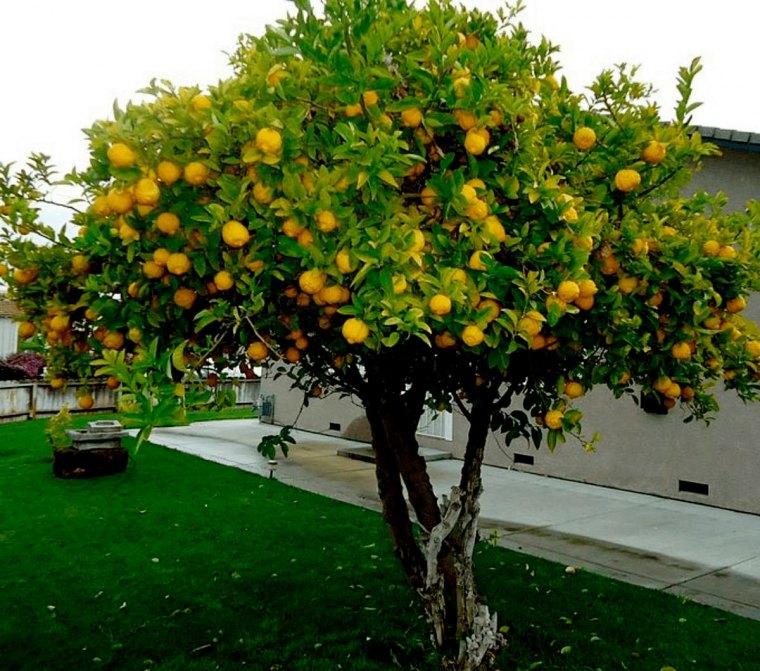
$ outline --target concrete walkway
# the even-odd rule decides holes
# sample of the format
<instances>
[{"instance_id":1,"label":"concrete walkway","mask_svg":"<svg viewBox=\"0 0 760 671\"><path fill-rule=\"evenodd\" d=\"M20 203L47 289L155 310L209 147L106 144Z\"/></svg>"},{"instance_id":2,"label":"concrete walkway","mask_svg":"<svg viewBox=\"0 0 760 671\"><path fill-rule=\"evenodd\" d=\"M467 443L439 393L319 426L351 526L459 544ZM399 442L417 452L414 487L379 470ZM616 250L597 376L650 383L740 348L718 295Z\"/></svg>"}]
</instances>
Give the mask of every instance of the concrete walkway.
<instances>
[{"instance_id":1,"label":"concrete walkway","mask_svg":"<svg viewBox=\"0 0 760 671\"><path fill-rule=\"evenodd\" d=\"M502 546L680 596L760 620L760 516L736 512L491 467L484 467L481 528L483 537L495 531ZM301 431L292 432L297 441L286 460L279 456L274 476L281 481L340 500L380 510L372 464L336 455L339 447L358 447L364 444ZM271 471L266 459L255 449L262 436L276 433L280 428L249 419L197 423L190 426L155 429L150 441L267 477ZM458 479L461 461L443 460L427 464L437 495L445 494Z\"/></svg>"}]
</instances>

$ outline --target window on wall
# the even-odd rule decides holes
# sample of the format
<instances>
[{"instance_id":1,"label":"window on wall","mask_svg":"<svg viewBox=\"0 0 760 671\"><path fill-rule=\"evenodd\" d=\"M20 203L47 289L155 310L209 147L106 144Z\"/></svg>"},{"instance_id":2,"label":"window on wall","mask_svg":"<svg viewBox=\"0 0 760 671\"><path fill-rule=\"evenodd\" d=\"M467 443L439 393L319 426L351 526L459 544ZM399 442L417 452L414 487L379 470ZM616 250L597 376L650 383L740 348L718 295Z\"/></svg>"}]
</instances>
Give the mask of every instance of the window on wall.
<instances>
[{"instance_id":1,"label":"window on wall","mask_svg":"<svg viewBox=\"0 0 760 671\"><path fill-rule=\"evenodd\" d=\"M439 412L426 407L417 428L417 434L425 436L434 437L449 441L453 441L453 418L452 413L447 411Z\"/></svg>"}]
</instances>

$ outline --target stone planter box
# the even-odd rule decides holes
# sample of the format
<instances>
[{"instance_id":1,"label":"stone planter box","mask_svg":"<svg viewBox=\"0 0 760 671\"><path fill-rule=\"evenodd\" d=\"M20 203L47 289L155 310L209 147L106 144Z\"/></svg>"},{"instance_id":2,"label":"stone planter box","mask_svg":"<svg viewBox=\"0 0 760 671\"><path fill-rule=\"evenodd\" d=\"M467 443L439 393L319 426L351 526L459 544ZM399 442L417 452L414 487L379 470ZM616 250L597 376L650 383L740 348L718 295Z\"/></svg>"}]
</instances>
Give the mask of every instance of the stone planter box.
<instances>
[{"instance_id":1,"label":"stone planter box","mask_svg":"<svg viewBox=\"0 0 760 671\"><path fill-rule=\"evenodd\" d=\"M128 451L121 446L121 440L125 432L118 421L110 420L101 420L88 423L87 429L66 431L72 441L72 447L54 451L53 474L61 478L89 478L119 473L125 471L128 461Z\"/></svg>"}]
</instances>

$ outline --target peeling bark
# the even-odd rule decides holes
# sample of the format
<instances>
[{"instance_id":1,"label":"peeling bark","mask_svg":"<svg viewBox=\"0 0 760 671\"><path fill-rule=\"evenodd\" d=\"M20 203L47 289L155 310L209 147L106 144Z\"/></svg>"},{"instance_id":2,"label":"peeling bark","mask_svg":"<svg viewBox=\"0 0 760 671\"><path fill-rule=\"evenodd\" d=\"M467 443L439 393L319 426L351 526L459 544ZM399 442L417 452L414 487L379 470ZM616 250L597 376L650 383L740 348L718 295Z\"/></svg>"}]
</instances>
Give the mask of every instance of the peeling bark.
<instances>
[{"instance_id":1,"label":"peeling bark","mask_svg":"<svg viewBox=\"0 0 760 671\"><path fill-rule=\"evenodd\" d=\"M460 481L440 503L436 497L416 439L416 427L424 407L424 400L410 388L387 394L381 393L365 401L376 457L376 471L385 520L390 528L396 552L408 577L420 596L428 619L433 629L433 640L443 656L443 668L447 671L473 671L493 668L496 654L506 643L499 631L497 618L479 598L473 569L472 558L478 531L479 500L482 490L481 469L494 399L487 395L472 405L471 424ZM404 496L404 486L417 521L423 529L418 539L414 534L412 518Z\"/></svg>"}]
</instances>

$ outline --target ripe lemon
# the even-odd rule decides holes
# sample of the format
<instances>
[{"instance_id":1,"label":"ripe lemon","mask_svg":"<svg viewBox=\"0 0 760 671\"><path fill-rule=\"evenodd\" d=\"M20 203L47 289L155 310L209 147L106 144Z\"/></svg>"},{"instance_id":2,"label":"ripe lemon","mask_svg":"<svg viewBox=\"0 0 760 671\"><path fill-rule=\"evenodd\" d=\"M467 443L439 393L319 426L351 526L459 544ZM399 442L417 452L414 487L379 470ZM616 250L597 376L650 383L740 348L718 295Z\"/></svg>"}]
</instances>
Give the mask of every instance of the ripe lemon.
<instances>
[{"instance_id":1,"label":"ripe lemon","mask_svg":"<svg viewBox=\"0 0 760 671\"><path fill-rule=\"evenodd\" d=\"M412 243L408 246L408 251L415 253L421 252L424 248L425 244L425 238L423 233L420 229L416 229L412 231Z\"/></svg>"},{"instance_id":2,"label":"ripe lemon","mask_svg":"<svg viewBox=\"0 0 760 671\"><path fill-rule=\"evenodd\" d=\"M313 269L302 272L298 279L299 286L304 293L311 295L315 295L324 287L326 276L322 271L316 269Z\"/></svg>"},{"instance_id":3,"label":"ripe lemon","mask_svg":"<svg viewBox=\"0 0 760 671\"><path fill-rule=\"evenodd\" d=\"M438 195L435 189L429 186L427 186L422 189L420 193L421 201L424 206L428 208L433 208L436 206L438 199Z\"/></svg>"},{"instance_id":4,"label":"ripe lemon","mask_svg":"<svg viewBox=\"0 0 760 671\"><path fill-rule=\"evenodd\" d=\"M367 107L371 107L377 105L379 101L379 97L376 91L372 90L367 90L362 93L362 98L364 103Z\"/></svg>"},{"instance_id":5,"label":"ripe lemon","mask_svg":"<svg viewBox=\"0 0 760 671\"><path fill-rule=\"evenodd\" d=\"M464 146L467 152L472 155L477 156L484 153L490 141L490 134L485 128L472 128L466 132Z\"/></svg>"},{"instance_id":6,"label":"ripe lemon","mask_svg":"<svg viewBox=\"0 0 760 671\"><path fill-rule=\"evenodd\" d=\"M567 381L564 386L564 394L570 398L575 399L579 398L585 394L585 390L582 384L576 381Z\"/></svg>"},{"instance_id":7,"label":"ripe lemon","mask_svg":"<svg viewBox=\"0 0 760 671\"><path fill-rule=\"evenodd\" d=\"M127 190L113 188L109 191L106 200L108 206L110 210L118 214L124 214L130 211L134 204L132 194Z\"/></svg>"},{"instance_id":8,"label":"ripe lemon","mask_svg":"<svg viewBox=\"0 0 760 671\"><path fill-rule=\"evenodd\" d=\"M734 314L738 313L742 311L747 307L747 303L746 299L742 296L738 296L728 300L726 303L726 311L730 313Z\"/></svg>"},{"instance_id":9,"label":"ripe lemon","mask_svg":"<svg viewBox=\"0 0 760 671\"><path fill-rule=\"evenodd\" d=\"M176 275L181 275L186 273L191 269L192 265L190 260L186 254L179 252L170 254L166 262L166 267L169 272Z\"/></svg>"},{"instance_id":10,"label":"ripe lemon","mask_svg":"<svg viewBox=\"0 0 760 671\"><path fill-rule=\"evenodd\" d=\"M346 105L344 112L346 116L350 118L355 117L362 114L363 110L361 104L356 103L352 104Z\"/></svg>"},{"instance_id":11,"label":"ripe lemon","mask_svg":"<svg viewBox=\"0 0 760 671\"><path fill-rule=\"evenodd\" d=\"M247 228L241 223L234 220L230 220L223 225L222 230L222 238L229 247L236 248L241 248L249 242L250 238L250 234Z\"/></svg>"},{"instance_id":12,"label":"ripe lemon","mask_svg":"<svg viewBox=\"0 0 760 671\"><path fill-rule=\"evenodd\" d=\"M77 400L79 408L83 410L90 410L94 405L94 399L92 395L86 394L85 395L79 396Z\"/></svg>"},{"instance_id":13,"label":"ripe lemon","mask_svg":"<svg viewBox=\"0 0 760 671\"><path fill-rule=\"evenodd\" d=\"M103 346L109 349L116 350L120 350L124 345L125 340L124 336L121 332L115 331L109 331L104 337L102 342Z\"/></svg>"},{"instance_id":14,"label":"ripe lemon","mask_svg":"<svg viewBox=\"0 0 760 671\"><path fill-rule=\"evenodd\" d=\"M594 295L590 296L579 296L574 302L577 307L582 310L586 311L590 310L593 306L595 302Z\"/></svg>"},{"instance_id":15,"label":"ripe lemon","mask_svg":"<svg viewBox=\"0 0 760 671\"><path fill-rule=\"evenodd\" d=\"M153 261L160 266L165 266L171 253L168 249L164 248L159 248L153 251L152 258Z\"/></svg>"},{"instance_id":16,"label":"ripe lemon","mask_svg":"<svg viewBox=\"0 0 760 671\"><path fill-rule=\"evenodd\" d=\"M272 188L258 181L254 186L253 191L253 197L255 201L261 204L270 204L274 198L274 192Z\"/></svg>"},{"instance_id":17,"label":"ripe lemon","mask_svg":"<svg viewBox=\"0 0 760 671\"><path fill-rule=\"evenodd\" d=\"M279 154L282 147L282 137L279 131L273 128L264 127L257 132L255 139L255 145L258 150L266 154L273 155Z\"/></svg>"},{"instance_id":18,"label":"ripe lemon","mask_svg":"<svg viewBox=\"0 0 760 671\"><path fill-rule=\"evenodd\" d=\"M681 395L681 388L679 384L675 382L671 382L669 386L662 391L663 395L670 399L678 399Z\"/></svg>"},{"instance_id":19,"label":"ripe lemon","mask_svg":"<svg viewBox=\"0 0 760 671\"><path fill-rule=\"evenodd\" d=\"M269 350L266 344L261 341L251 342L246 351L247 356L254 361L262 361L268 357Z\"/></svg>"},{"instance_id":20,"label":"ripe lemon","mask_svg":"<svg viewBox=\"0 0 760 671\"><path fill-rule=\"evenodd\" d=\"M135 162L137 157L134 151L127 145L123 143L116 143L111 145L107 151L107 156L112 167L117 168L130 168Z\"/></svg>"},{"instance_id":21,"label":"ripe lemon","mask_svg":"<svg viewBox=\"0 0 760 671\"><path fill-rule=\"evenodd\" d=\"M342 327L342 334L349 344L360 344L368 338L370 332L367 324L359 318L350 318L345 321Z\"/></svg>"},{"instance_id":22,"label":"ripe lemon","mask_svg":"<svg viewBox=\"0 0 760 671\"><path fill-rule=\"evenodd\" d=\"M209 175L209 168L204 164L198 161L194 161L187 164L184 169L183 174L185 181L192 186L201 186L207 183Z\"/></svg>"},{"instance_id":23,"label":"ripe lemon","mask_svg":"<svg viewBox=\"0 0 760 671\"><path fill-rule=\"evenodd\" d=\"M460 109L454 109L453 115L458 124L463 131L468 131L473 128L474 128L477 123L477 118L473 113Z\"/></svg>"},{"instance_id":24,"label":"ripe lemon","mask_svg":"<svg viewBox=\"0 0 760 671\"><path fill-rule=\"evenodd\" d=\"M528 336L533 337L540 333L542 326L542 322L529 316L525 316L518 321L517 327L519 331Z\"/></svg>"},{"instance_id":25,"label":"ripe lemon","mask_svg":"<svg viewBox=\"0 0 760 671\"><path fill-rule=\"evenodd\" d=\"M485 201L476 198L473 202L468 205L466 212L467 217L474 221L483 221L489 214L489 209L488 205Z\"/></svg>"},{"instance_id":26,"label":"ripe lemon","mask_svg":"<svg viewBox=\"0 0 760 671\"><path fill-rule=\"evenodd\" d=\"M295 218L289 217L282 223L281 228L282 232L289 238L297 238L301 234L305 227L299 223Z\"/></svg>"},{"instance_id":27,"label":"ripe lemon","mask_svg":"<svg viewBox=\"0 0 760 671\"><path fill-rule=\"evenodd\" d=\"M749 355L756 359L760 358L760 340L749 340L745 345L745 349Z\"/></svg>"},{"instance_id":28,"label":"ripe lemon","mask_svg":"<svg viewBox=\"0 0 760 671\"><path fill-rule=\"evenodd\" d=\"M145 205L155 205L158 201L160 197L160 187L153 179L145 177L141 179L136 183L134 191L134 197L138 204Z\"/></svg>"},{"instance_id":29,"label":"ripe lemon","mask_svg":"<svg viewBox=\"0 0 760 671\"><path fill-rule=\"evenodd\" d=\"M317 227L321 232L326 233L334 231L338 226L338 221L334 214L330 211L319 211L316 216Z\"/></svg>"},{"instance_id":30,"label":"ripe lemon","mask_svg":"<svg viewBox=\"0 0 760 671\"><path fill-rule=\"evenodd\" d=\"M180 219L176 214L169 212L162 212L156 219L156 227L163 233L167 235L172 235L178 231L180 227Z\"/></svg>"},{"instance_id":31,"label":"ripe lemon","mask_svg":"<svg viewBox=\"0 0 760 671\"><path fill-rule=\"evenodd\" d=\"M336 265L339 271L344 274L349 273L353 271L353 265L352 265L349 251L346 249L340 249L336 255L335 260Z\"/></svg>"},{"instance_id":32,"label":"ripe lemon","mask_svg":"<svg viewBox=\"0 0 760 671\"><path fill-rule=\"evenodd\" d=\"M622 278L617 282L621 292L625 294L631 294L638 288L639 282L638 278L627 276Z\"/></svg>"},{"instance_id":33,"label":"ripe lemon","mask_svg":"<svg viewBox=\"0 0 760 671\"><path fill-rule=\"evenodd\" d=\"M214 284L218 290L223 291L227 290L233 287L235 282L234 278L230 272L226 270L221 270L215 274L214 279Z\"/></svg>"},{"instance_id":34,"label":"ripe lemon","mask_svg":"<svg viewBox=\"0 0 760 671\"><path fill-rule=\"evenodd\" d=\"M210 99L206 96L202 94L198 94L193 97L191 101L191 105L194 111L199 111L209 109L212 107L212 103Z\"/></svg>"},{"instance_id":35,"label":"ripe lemon","mask_svg":"<svg viewBox=\"0 0 760 671\"><path fill-rule=\"evenodd\" d=\"M732 259L736 257L737 253L735 248L729 245L722 245L719 250L718 255L719 258Z\"/></svg>"},{"instance_id":36,"label":"ripe lemon","mask_svg":"<svg viewBox=\"0 0 760 671\"><path fill-rule=\"evenodd\" d=\"M305 228L297 235L297 241L300 246L307 248L313 246L314 238L312 233L309 229Z\"/></svg>"},{"instance_id":37,"label":"ripe lemon","mask_svg":"<svg viewBox=\"0 0 760 671\"><path fill-rule=\"evenodd\" d=\"M579 284L572 280L567 280L560 282L560 283L557 289L557 297L561 300L567 303L573 302L580 294L580 289Z\"/></svg>"},{"instance_id":38,"label":"ripe lemon","mask_svg":"<svg viewBox=\"0 0 760 671\"><path fill-rule=\"evenodd\" d=\"M666 155L666 148L664 144L655 140L651 140L641 152L641 159L650 164L658 164L662 162Z\"/></svg>"},{"instance_id":39,"label":"ripe lemon","mask_svg":"<svg viewBox=\"0 0 760 671\"><path fill-rule=\"evenodd\" d=\"M37 328L32 322L28 321L21 321L18 327L18 333L21 338L26 339L30 338L36 334Z\"/></svg>"},{"instance_id":40,"label":"ripe lemon","mask_svg":"<svg viewBox=\"0 0 760 671\"><path fill-rule=\"evenodd\" d=\"M592 148L596 143L596 134L594 130L588 127L580 127L573 133L573 143L578 150L582 151L586 151Z\"/></svg>"},{"instance_id":41,"label":"ripe lemon","mask_svg":"<svg viewBox=\"0 0 760 671\"><path fill-rule=\"evenodd\" d=\"M578 282L579 296L582 297L589 297L594 296L598 292L598 288L595 282L591 279L583 279Z\"/></svg>"},{"instance_id":42,"label":"ripe lemon","mask_svg":"<svg viewBox=\"0 0 760 671\"><path fill-rule=\"evenodd\" d=\"M143 274L150 279L159 279L164 276L165 272L165 268L161 265L152 260L148 260L143 263L142 268Z\"/></svg>"},{"instance_id":43,"label":"ripe lemon","mask_svg":"<svg viewBox=\"0 0 760 671\"><path fill-rule=\"evenodd\" d=\"M184 309L190 309L193 305L196 299L197 295L195 291L186 287L179 287L174 293L173 298L173 302L180 307Z\"/></svg>"},{"instance_id":44,"label":"ripe lemon","mask_svg":"<svg viewBox=\"0 0 760 671\"><path fill-rule=\"evenodd\" d=\"M301 351L296 347L289 347L285 352L285 358L288 362L292 363L296 363L300 360L301 356Z\"/></svg>"},{"instance_id":45,"label":"ripe lemon","mask_svg":"<svg viewBox=\"0 0 760 671\"><path fill-rule=\"evenodd\" d=\"M78 254L72 257L71 266L72 270L75 274L80 275L86 274L90 268L90 263L86 256Z\"/></svg>"},{"instance_id":46,"label":"ripe lemon","mask_svg":"<svg viewBox=\"0 0 760 671\"><path fill-rule=\"evenodd\" d=\"M55 390L60 389L64 386L65 382L65 378L58 376L50 378L49 383L50 388Z\"/></svg>"},{"instance_id":47,"label":"ripe lemon","mask_svg":"<svg viewBox=\"0 0 760 671\"><path fill-rule=\"evenodd\" d=\"M393 276L392 282L393 292L395 295L399 295L403 293L407 290L408 286L407 280L404 275L397 274Z\"/></svg>"},{"instance_id":48,"label":"ripe lemon","mask_svg":"<svg viewBox=\"0 0 760 671\"><path fill-rule=\"evenodd\" d=\"M441 316L447 314L451 311L452 305L451 299L447 295L441 294L436 294L430 298L428 305L431 311L434 315Z\"/></svg>"},{"instance_id":49,"label":"ripe lemon","mask_svg":"<svg viewBox=\"0 0 760 671\"><path fill-rule=\"evenodd\" d=\"M622 169L617 172L614 178L615 187L620 191L624 193L628 193L636 189L641 183L641 176L635 169Z\"/></svg>"},{"instance_id":50,"label":"ripe lemon","mask_svg":"<svg viewBox=\"0 0 760 671\"><path fill-rule=\"evenodd\" d=\"M182 169L175 163L166 160L160 162L156 168L156 174L158 179L165 184L169 186L179 180L182 175Z\"/></svg>"},{"instance_id":51,"label":"ripe lemon","mask_svg":"<svg viewBox=\"0 0 760 671\"><path fill-rule=\"evenodd\" d=\"M405 127L416 128L421 125L423 118L422 112L418 107L414 107L401 111L401 122Z\"/></svg>"},{"instance_id":52,"label":"ripe lemon","mask_svg":"<svg viewBox=\"0 0 760 671\"><path fill-rule=\"evenodd\" d=\"M495 215L490 215L485 218L484 222L486 226L486 231L489 236L493 238L496 242L501 243L505 241L507 237L505 229L499 220Z\"/></svg>"},{"instance_id":53,"label":"ripe lemon","mask_svg":"<svg viewBox=\"0 0 760 671\"><path fill-rule=\"evenodd\" d=\"M437 347L441 349L449 348L455 346L457 342L453 335L447 331L446 331L441 334L437 334L434 338L434 342Z\"/></svg>"},{"instance_id":54,"label":"ripe lemon","mask_svg":"<svg viewBox=\"0 0 760 671\"><path fill-rule=\"evenodd\" d=\"M687 360L691 358L692 354L691 346L689 342L685 341L681 341L672 346L671 351L672 356L678 360Z\"/></svg>"},{"instance_id":55,"label":"ripe lemon","mask_svg":"<svg viewBox=\"0 0 760 671\"><path fill-rule=\"evenodd\" d=\"M561 429L564 416L564 414L561 410L555 409L547 412L544 418L544 423L547 428L554 430Z\"/></svg>"},{"instance_id":56,"label":"ripe lemon","mask_svg":"<svg viewBox=\"0 0 760 671\"><path fill-rule=\"evenodd\" d=\"M109 376L106 380L106 387L109 389L114 390L118 388L121 384L118 378L114 376Z\"/></svg>"},{"instance_id":57,"label":"ripe lemon","mask_svg":"<svg viewBox=\"0 0 760 671\"><path fill-rule=\"evenodd\" d=\"M467 345L471 347L475 347L481 344L484 339L484 333L477 325L471 324L463 329L461 336L462 341Z\"/></svg>"},{"instance_id":58,"label":"ripe lemon","mask_svg":"<svg viewBox=\"0 0 760 671\"><path fill-rule=\"evenodd\" d=\"M706 256L713 257L717 256L721 248L721 244L717 241L712 239L705 242L702 247L703 254Z\"/></svg>"},{"instance_id":59,"label":"ripe lemon","mask_svg":"<svg viewBox=\"0 0 760 671\"><path fill-rule=\"evenodd\" d=\"M486 266L481 257L481 253L479 250L473 252L470 257L468 261L468 267L473 270L480 271L486 270Z\"/></svg>"},{"instance_id":60,"label":"ripe lemon","mask_svg":"<svg viewBox=\"0 0 760 671\"><path fill-rule=\"evenodd\" d=\"M90 209L96 216L101 217L106 217L110 215L112 211L108 203L106 195L101 194L95 198L92 204Z\"/></svg>"},{"instance_id":61,"label":"ripe lemon","mask_svg":"<svg viewBox=\"0 0 760 671\"><path fill-rule=\"evenodd\" d=\"M482 300L477 304L477 308L479 311L484 310L488 311L485 317L486 321L490 323L491 322L498 318L501 313L501 305L494 299L487 298Z\"/></svg>"}]
</instances>

